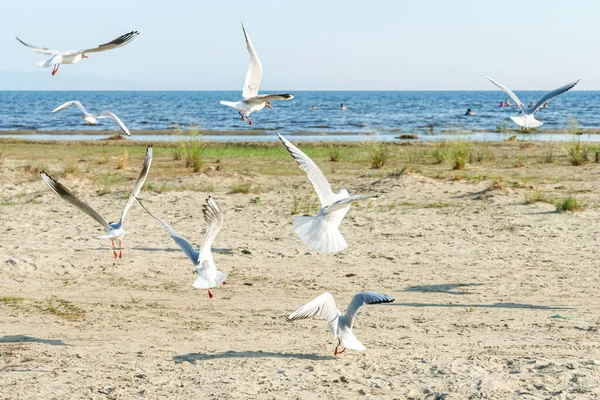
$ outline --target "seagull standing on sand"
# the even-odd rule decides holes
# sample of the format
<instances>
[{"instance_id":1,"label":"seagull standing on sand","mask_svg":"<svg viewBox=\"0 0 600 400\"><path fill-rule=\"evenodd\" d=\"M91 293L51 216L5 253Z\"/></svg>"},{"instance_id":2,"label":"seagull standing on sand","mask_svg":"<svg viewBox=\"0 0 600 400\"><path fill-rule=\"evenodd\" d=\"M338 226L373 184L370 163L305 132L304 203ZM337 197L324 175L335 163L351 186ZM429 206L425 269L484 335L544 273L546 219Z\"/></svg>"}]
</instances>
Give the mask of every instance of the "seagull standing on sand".
<instances>
[{"instance_id":1,"label":"seagull standing on sand","mask_svg":"<svg viewBox=\"0 0 600 400\"><path fill-rule=\"evenodd\" d=\"M362 292L354 296L347 309L344 315L337 309L335 301L330 293L325 293L317 297L288 316L288 321L310 318L317 314L322 317L328 322L329 328L334 335L338 339L338 343L334 351L334 357L342 353L347 349L362 351L366 350L365 346L360 343L353 333L352 330L355 317L361 307L365 304L377 304L394 302L396 300L386 295L376 292ZM345 348L338 354L338 349L341 344Z\"/></svg>"},{"instance_id":2,"label":"seagull standing on sand","mask_svg":"<svg viewBox=\"0 0 600 400\"><path fill-rule=\"evenodd\" d=\"M60 64L75 64L87 57L86 53L95 53L118 48L127 44L137 37L140 32L132 31L121 36L109 42L93 48L71 51L60 51L42 47L42 48L31 45L23 41L17 37L16 38L20 43L34 51L46 55L52 56L44 62L37 63L42 67L47 68L53 66L52 76L54 76L58 71Z\"/></svg>"},{"instance_id":3,"label":"seagull standing on sand","mask_svg":"<svg viewBox=\"0 0 600 400\"><path fill-rule=\"evenodd\" d=\"M333 192L327 179L315 163L305 154L277 132L279 138L302 170L306 172L319 197L322 207L316 216L298 216L294 218L294 230L302 242L314 250L329 253L336 253L347 247L347 243L341 234L338 228L349 209L352 202L365 199L374 198L379 196L363 195L350 196L344 188L337 193Z\"/></svg>"},{"instance_id":4,"label":"seagull standing on sand","mask_svg":"<svg viewBox=\"0 0 600 400\"><path fill-rule=\"evenodd\" d=\"M511 116L510 118L518 125L524 128L536 128L544 124L543 123L535 119L534 113L541 107L543 106L545 102L573 88L579 81L579 80L574 81L552 91L544 95L534 106L526 108L525 107L517 96L507 87L499 83L484 75L484 77L494 84L510 96L521 110L523 114L522 116Z\"/></svg>"},{"instance_id":5,"label":"seagull standing on sand","mask_svg":"<svg viewBox=\"0 0 600 400\"><path fill-rule=\"evenodd\" d=\"M221 101L220 104L237 108L243 122L246 117L250 125L254 125L252 121L249 117L252 112L258 111L266 107L273 110L270 102L274 100L290 100L295 97L291 94L276 94L258 95L259 87L262 79L263 73L262 65L242 23L242 27L246 42L247 48L250 54L250 62L246 77L242 95L244 100L235 102L225 101Z\"/></svg>"},{"instance_id":6,"label":"seagull standing on sand","mask_svg":"<svg viewBox=\"0 0 600 400\"><path fill-rule=\"evenodd\" d=\"M77 101L70 101L61 105L52 111L52 113L57 113L57 112L70 107L75 106L84 113L83 119L86 123L90 125L94 125L98 124L98 119L109 118L116 122L124 133L125 133L129 136L131 135L128 129L121 120L113 113L109 111L105 111L98 115L93 114L86 111L81 102Z\"/></svg>"},{"instance_id":7,"label":"seagull standing on sand","mask_svg":"<svg viewBox=\"0 0 600 400\"><path fill-rule=\"evenodd\" d=\"M64 200L75 206L101 224L107 234L95 238L100 239L107 238L111 240L111 245L113 253L115 259L122 258L122 241L124 236L131 233L124 230L123 227L124 220L129 209L133 203L135 198L139 193L148 175L152 159L152 144L147 149L146 155L142 169L133 190L130 195L126 204L122 211L120 219L118 223L108 223L104 218L88 205L81 201L65 187L51 177L44 171L40 171L41 177L50 188ZM114 243L117 239L119 243L119 253L117 256Z\"/></svg>"},{"instance_id":8,"label":"seagull standing on sand","mask_svg":"<svg viewBox=\"0 0 600 400\"><path fill-rule=\"evenodd\" d=\"M170 226L152 213L136 198L138 202L148 213L151 216L161 223L166 231L192 262L196 268L198 276L193 284L194 287L200 289L208 289L208 295L211 300L214 296L209 289L228 283L225 280L228 276L217 270L212 257L211 249L212 243L220 231L223 224L223 215L221 209L213 198L210 195L203 206L203 210L204 219L207 224L206 234L199 251L196 251L189 242L182 237Z\"/></svg>"}]
</instances>

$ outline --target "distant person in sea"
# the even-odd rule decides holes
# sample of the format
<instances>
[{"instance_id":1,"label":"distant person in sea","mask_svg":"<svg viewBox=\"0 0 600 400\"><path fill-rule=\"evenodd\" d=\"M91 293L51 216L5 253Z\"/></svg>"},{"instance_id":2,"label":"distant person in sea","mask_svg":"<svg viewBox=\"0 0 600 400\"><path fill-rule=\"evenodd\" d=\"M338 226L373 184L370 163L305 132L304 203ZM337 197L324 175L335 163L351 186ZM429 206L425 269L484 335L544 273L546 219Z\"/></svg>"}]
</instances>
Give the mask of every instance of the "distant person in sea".
<instances>
[{"instance_id":1,"label":"distant person in sea","mask_svg":"<svg viewBox=\"0 0 600 400\"><path fill-rule=\"evenodd\" d=\"M508 107L512 105L510 101L510 100L507 99L505 102L505 107Z\"/></svg>"},{"instance_id":2,"label":"distant person in sea","mask_svg":"<svg viewBox=\"0 0 600 400\"><path fill-rule=\"evenodd\" d=\"M340 105L340 109L342 110L346 110L347 109L345 105L342 103Z\"/></svg>"},{"instance_id":3,"label":"distant person in sea","mask_svg":"<svg viewBox=\"0 0 600 400\"><path fill-rule=\"evenodd\" d=\"M549 104L549 103L547 100L542 106L542 108L548 108Z\"/></svg>"},{"instance_id":4,"label":"distant person in sea","mask_svg":"<svg viewBox=\"0 0 600 400\"><path fill-rule=\"evenodd\" d=\"M313 105L312 108L314 110L318 109L317 108L316 105Z\"/></svg>"},{"instance_id":5,"label":"distant person in sea","mask_svg":"<svg viewBox=\"0 0 600 400\"><path fill-rule=\"evenodd\" d=\"M534 107L535 103L534 105L534 102L530 102L528 106L530 108Z\"/></svg>"},{"instance_id":6,"label":"distant person in sea","mask_svg":"<svg viewBox=\"0 0 600 400\"><path fill-rule=\"evenodd\" d=\"M467 116L473 116L475 115L469 107L464 115Z\"/></svg>"},{"instance_id":7,"label":"distant person in sea","mask_svg":"<svg viewBox=\"0 0 600 400\"><path fill-rule=\"evenodd\" d=\"M501 102L498 107L504 107L504 105L505 107L504 102Z\"/></svg>"}]
</instances>

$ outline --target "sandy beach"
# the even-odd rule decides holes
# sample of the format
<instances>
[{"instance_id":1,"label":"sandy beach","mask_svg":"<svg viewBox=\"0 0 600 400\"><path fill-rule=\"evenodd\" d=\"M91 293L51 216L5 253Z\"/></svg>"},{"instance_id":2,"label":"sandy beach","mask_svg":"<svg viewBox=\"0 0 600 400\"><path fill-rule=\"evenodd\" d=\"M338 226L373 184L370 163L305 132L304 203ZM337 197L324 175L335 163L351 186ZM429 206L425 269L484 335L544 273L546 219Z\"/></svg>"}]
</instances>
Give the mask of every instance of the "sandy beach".
<instances>
[{"instance_id":1,"label":"sandy beach","mask_svg":"<svg viewBox=\"0 0 600 400\"><path fill-rule=\"evenodd\" d=\"M589 147L582 165L572 166L574 143L533 143L525 142L388 144L384 168L371 168L373 145L301 145L327 175L334 189L346 188L351 194L381 194L379 199L353 205L340 229L350 247L335 256L311 252L292 232L293 214L316 213L317 200L310 182L280 144L251 145L212 144L203 151L201 172L195 173L173 157L174 145L158 144L148 179L140 196L145 205L198 247L205 231L200 209L209 193L216 198L225 214L225 225L214 243L216 267L228 275L227 285L214 290L214 299L191 286L195 277L190 263L157 223L136 204L129 212L123 259L114 263L108 240L93 239L104 232L96 222L59 198L38 177L43 168L110 220L117 219L140 169L145 151L145 144L73 142L58 144L0 140L0 240L0 397L4 399L127 399L131 398L298 399L378 398L383 399L595 399L600 397L600 267L596 255L600 226L600 184L596 148ZM343 312L353 296L366 289L394 296L394 304L362 307L353 331L368 350L332 356L336 341L321 318L287 323L286 316L321 293L331 292ZM570 196L579 203L581 210L558 212L556 205ZM116 169L126 149L128 159L125 169ZM458 155L464 155L464 169L455 169Z\"/></svg>"}]
</instances>

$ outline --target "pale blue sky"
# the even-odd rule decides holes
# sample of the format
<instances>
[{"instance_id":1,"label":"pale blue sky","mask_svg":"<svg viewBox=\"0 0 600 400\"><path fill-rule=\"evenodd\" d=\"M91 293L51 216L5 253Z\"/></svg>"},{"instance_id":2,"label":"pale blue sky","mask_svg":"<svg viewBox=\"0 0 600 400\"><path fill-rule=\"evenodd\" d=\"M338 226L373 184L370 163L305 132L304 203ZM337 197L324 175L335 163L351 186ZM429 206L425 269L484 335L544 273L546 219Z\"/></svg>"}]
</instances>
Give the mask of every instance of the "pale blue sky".
<instances>
[{"instance_id":1,"label":"pale blue sky","mask_svg":"<svg viewBox=\"0 0 600 400\"><path fill-rule=\"evenodd\" d=\"M135 2L107 0L92 2L81 0L23 0L14 2L3 1L0 7L0 50L4 57L0 69L0 90L39 87L45 89L72 88L75 81L80 89L104 87L112 89L241 90L248 62L240 25L243 20L264 66L263 90L494 90L493 85L481 77L482 72L516 90L539 90L552 89L580 77L579 90L600 90L600 35L597 28L600 3L592 1L415 1L352 0L340 1L246 1L150 0ZM128 46L112 51L96 54L74 66L63 65L56 77L36 65L45 57L25 48L15 40L14 35L32 44L63 50L89 47L105 42L131 30L141 31L139 37Z\"/></svg>"}]
</instances>

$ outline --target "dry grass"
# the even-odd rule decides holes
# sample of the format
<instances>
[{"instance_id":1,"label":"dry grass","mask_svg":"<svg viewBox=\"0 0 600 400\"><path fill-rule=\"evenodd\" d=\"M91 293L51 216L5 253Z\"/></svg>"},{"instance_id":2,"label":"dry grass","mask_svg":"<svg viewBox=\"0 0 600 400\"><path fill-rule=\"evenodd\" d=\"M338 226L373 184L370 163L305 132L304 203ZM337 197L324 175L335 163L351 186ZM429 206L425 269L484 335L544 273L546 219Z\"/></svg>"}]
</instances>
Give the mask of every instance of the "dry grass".
<instances>
[{"instance_id":1,"label":"dry grass","mask_svg":"<svg viewBox=\"0 0 600 400\"><path fill-rule=\"evenodd\" d=\"M120 158L119 163L117 169L119 169L121 170L126 168L129 156L127 149L125 149L124 152L123 156Z\"/></svg>"}]
</instances>

